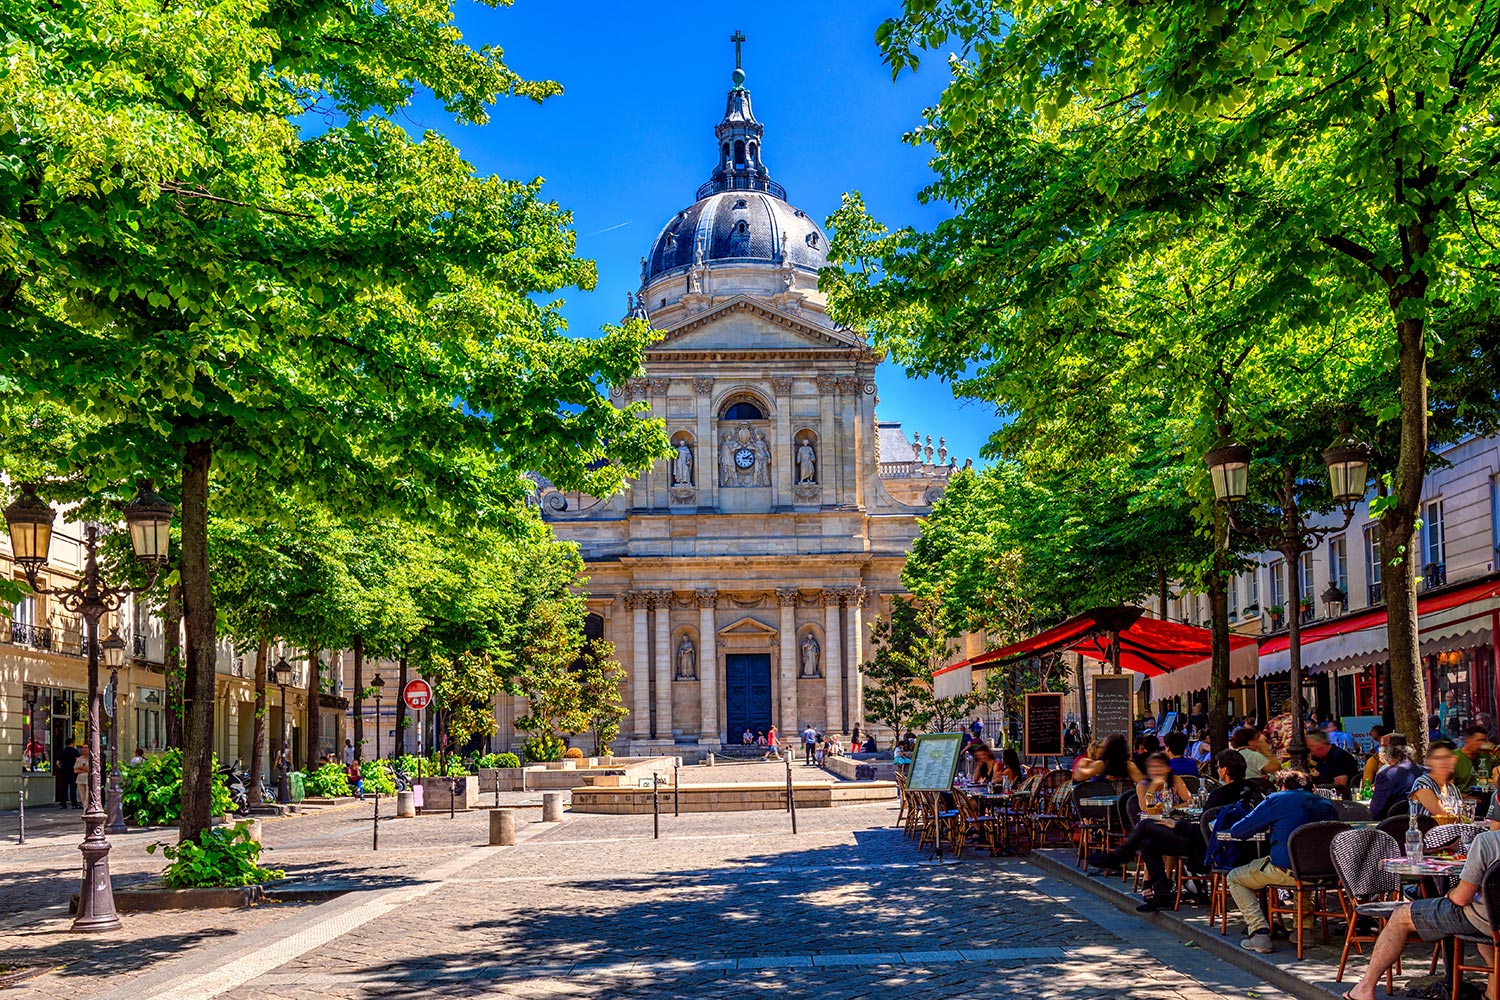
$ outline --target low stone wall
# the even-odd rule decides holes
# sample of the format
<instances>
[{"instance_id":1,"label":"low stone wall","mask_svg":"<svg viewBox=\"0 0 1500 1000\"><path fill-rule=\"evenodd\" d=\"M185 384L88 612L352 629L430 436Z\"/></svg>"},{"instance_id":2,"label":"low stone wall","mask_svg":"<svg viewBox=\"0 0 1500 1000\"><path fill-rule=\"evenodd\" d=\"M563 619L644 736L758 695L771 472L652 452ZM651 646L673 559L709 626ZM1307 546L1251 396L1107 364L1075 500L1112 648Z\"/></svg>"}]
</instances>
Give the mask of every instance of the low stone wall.
<instances>
[{"instance_id":1,"label":"low stone wall","mask_svg":"<svg viewBox=\"0 0 1500 1000\"><path fill-rule=\"evenodd\" d=\"M480 791L493 792L498 779L500 791L547 790L567 790L579 785L594 784L596 779L618 778L621 784L635 785L642 777L649 780L651 773L672 774L673 760L669 757L630 758L614 756L606 764L603 758L588 758L527 765L520 768L483 769L479 779Z\"/></svg>"},{"instance_id":2,"label":"low stone wall","mask_svg":"<svg viewBox=\"0 0 1500 1000\"><path fill-rule=\"evenodd\" d=\"M873 755L864 755L859 757L837 756L825 760L824 769L845 781L867 780L894 781L895 765L891 758L880 759ZM869 767L871 770L861 775L860 768Z\"/></svg>"},{"instance_id":3,"label":"low stone wall","mask_svg":"<svg viewBox=\"0 0 1500 1000\"><path fill-rule=\"evenodd\" d=\"M725 784L682 785L680 789L680 809L685 812L725 812L780 809L786 809L786 786L782 783L735 783ZM793 784L797 808L827 808L889 801L895 797L898 788L893 781L837 783ZM571 798L571 811L582 813L639 815L652 813L652 789L636 787L590 787L574 787ZM664 787L661 791L661 808L664 813L673 809L673 789Z\"/></svg>"},{"instance_id":4,"label":"low stone wall","mask_svg":"<svg viewBox=\"0 0 1500 1000\"><path fill-rule=\"evenodd\" d=\"M421 782L423 794L422 809L424 813L447 812L450 808L450 801L455 812L474 808L477 803L478 781L473 775L459 778L439 777L423 778Z\"/></svg>"}]
</instances>

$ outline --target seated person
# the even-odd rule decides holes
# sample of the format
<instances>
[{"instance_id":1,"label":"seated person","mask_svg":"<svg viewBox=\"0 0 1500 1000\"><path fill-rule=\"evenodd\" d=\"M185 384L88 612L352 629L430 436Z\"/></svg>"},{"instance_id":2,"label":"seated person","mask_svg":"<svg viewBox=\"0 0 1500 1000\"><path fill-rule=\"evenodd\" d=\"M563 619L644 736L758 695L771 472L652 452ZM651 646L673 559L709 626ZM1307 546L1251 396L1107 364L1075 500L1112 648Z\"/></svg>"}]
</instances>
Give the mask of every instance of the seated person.
<instances>
[{"instance_id":1,"label":"seated person","mask_svg":"<svg viewBox=\"0 0 1500 1000\"><path fill-rule=\"evenodd\" d=\"M1268 832L1269 855L1231 870L1226 878L1229 891L1246 924L1246 936L1240 946L1264 955L1273 951L1268 920L1260 904L1260 890L1270 887L1295 885L1296 881L1291 871L1287 843L1293 831L1307 823L1338 819L1333 803L1314 794L1309 777L1299 771L1288 769L1276 773L1275 783L1280 790L1268 796L1229 830L1235 839L1245 839L1262 832Z\"/></svg>"},{"instance_id":2,"label":"seated person","mask_svg":"<svg viewBox=\"0 0 1500 1000\"><path fill-rule=\"evenodd\" d=\"M1378 822L1388 817L1398 804L1407 800L1415 783L1424 772L1412 757L1412 750L1406 742L1405 734L1393 733L1382 738L1383 742L1377 753L1383 765L1374 779L1372 797L1370 801L1371 819Z\"/></svg>"},{"instance_id":3,"label":"seated person","mask_svg":"<svg viewBox=\"0 0 1500 1000\"><path fill-rule=\"evenodd\" d=\"M1148 873L1147 899L1136 909L1141 912L1151 912L1171 905L1174 888L1166 873L1165 857L1184 857L1192 849L1188 831L1197 824L1173 819L1171 813L1174 808L1192 801L1181 775L1172 773L1168 754L1156 751L1146 758L1147 775L1137 784L1136 792L1142 815L1135 828L1119 847L1109 852L1092 852L1088 859L1091 866L1106 869L1119 868L1138 851Z\"/></svg>"},{"instance_id":4,"label":"seated person","mask_svg":"<svg viewBox=\"0 0 1500 1000\"><path fill-rule=\"evenodd\" d=\"M1103 742L1096 740L1089 743L1084 753L1075 759L1072 770L1072 779L1074 783L1082 783L1098 777L1103 773L1104 765L1102 759Z\"/></svg>"},{"instance_id":5,"label":"seated person","mask_svg":"<svg viewBox=\"0 0 1500 1000\"><path fill-rule=\"evenodd\" d=\"M1332 744L1328 733L1322 730L1309 730L1305 735L1309 758L1310 775L1316 785L1337 787L1344 797L1348 797L1354 783L1362 777L1362 766L1350 752Z\"/></svg>"},{"instance_id":6,"label":"seated person","mask_svg":"<svg viewBox=\"0 0 1500 1000\"><path fill-rule=\"evenodd\" d=\"M1429 747L1426 758L1427 773L1418 777L1413 784L1409 797L1411 812L1420 815L1430 815L1440 824L1453 823L1459 816L1463 800L1461 789L1452 778L1456 762L1456 753L1451 743L1445 740L1437 740Z\"/></svg>"},{"instance_id":7,"label":"seated person","mask_svg":"<svg viewBox=\"0 0 1500 1000\"><path fill-rule=\"evenodd\" d=\"M1437 942L1451 935L1490 935L1488 904L1482 897L1482 879L1488 867L1500 859L1500 833L1492 830L1476 837L1469 846L1467 859L1460 873L1458 884L1444 896L1417 900L1395 908L1374 944L1369 964L1362 979L1343 996L1351 1000L1375 1000L1378 985L1388 969L1399 961L1413 932L1425 942ZM1480 944L1479 949L1486 961L1494 961L1493 948Z\"/></svg>"},{"instance_id":8,"label":"seated person","mask_svg":"<svg viewBox=\"0 0 1500 1000\"><path fill-rule=\"evenodd\" d=\"M1362 779L1365 783L1373 784L1378 772L1384 765L1380 757L1380 748L1386 741L1386 732L1383 726L1377 724L1371 726L1368 734L1374 748L1365 761Z\"/></svg>"},{"instance_id":9,"label":"seated person","mask_svg":"<svg viewBox=\"0 0 1500 1000\"><path fill-rule=\"evenodd\" d=\"M1460 789L1467 791L1474 787L1478 778L1478 765L1481 757L1487 757L1490 750L1489 731L1487 726L1475 724L1465 728L1463 741L1455 759L1454 781Z\"/></svg>"},{"instance_id":10,"label":"seated person","mask_svg":"<svg viewBox=\"0 0 1500 1000\"><path fill-rule=\"evenodd\" d=\"M1009 778L1013 787L1018 785L1025 779L1025 769L1021 762L1017 751L1012 747L1007 747L1002 751L1000 767L998 773L998 778Z\"/></svg>"},{"instance_id":11,"label":"seated person","mask_svg":"<svg viewBox=\"0 0 1500 1000\"><path fill-rule=\"evenodd\" d=\"M1173 773L1183 776L1197 777L1199 773L1198 762L1185 755L1189 739L1185 733L1175 731L1168 734L1165 738L1164 743L1171 762L1171 766Z\"/></svg>"},{"instance_id":12,"label":"seated person","mask_svg":"<svg viewBox=\"0 0 1500 1000\"><path fill-rule=\"evenodd\" d=\"M862 748L862 752L867 753L873 753L877 752L876 740L872 733L867 734Z\"/></svg>"},{"instance_id":13,"label":"seated person","mask_svg":"<svg viewBox=\"0 0 1500 1000\"><path fill-rule=\"evenodd\" d=\"M970 751L973 763L969 776L970 780L975 783L989 784L998 781L1001 769L992 749L986 744L982 742L973 742Z\"/></svg>"},{"instance_id":14,"label":"seated person","mask_svg":"<svg viewBox=\"0 0 1500 1000\"><path fill-rule=\"evenodd\" d=\"M1280 769L1280 762L1260 747L1265 746L1265 736L1261 731L1251 727L1242 727L1230 735L1230 747L1240 753L1245 758L1247 765L1247 777L1251 779L1267 776Z\"/></svg>"}]
</instances>

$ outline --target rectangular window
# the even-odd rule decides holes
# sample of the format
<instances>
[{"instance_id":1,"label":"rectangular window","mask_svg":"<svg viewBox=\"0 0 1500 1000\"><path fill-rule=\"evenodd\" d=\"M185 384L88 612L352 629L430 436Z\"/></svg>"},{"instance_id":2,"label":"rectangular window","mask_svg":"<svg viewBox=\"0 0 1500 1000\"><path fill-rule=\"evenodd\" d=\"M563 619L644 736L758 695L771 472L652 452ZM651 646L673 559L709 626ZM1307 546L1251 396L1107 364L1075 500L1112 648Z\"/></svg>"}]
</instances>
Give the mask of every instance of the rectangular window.
<instances>
[{"instance_id":1,"label":"rectangular window","mask_svg":"<svg viewBox=\"0 0 1500 1000\"><path fill-rule=\"evenodd\" d=\"M1285 590L1285 564L1283 559L1275 559L1270 565L1270 593L1271 607L1281 607L1284 613L1285 602L1284 598Z\"/></svg>"},{"instance_id":2,"label":"rectangular window","mask_svg":"<svg viewBox=\"0 0 1500 1000\"><path fill-rule=\"evenodd\" d=\"M1301 604L1309 608L1303 617L1312 617L1316 615L1316 596L1314 572L1315 555L1311 550L1301 554L1300 560L1299 587L1299 593Z\"/></svg>"},{"instance_id":3,"label":"rectangular window","mask_svg":"<svg viewBox=\"0 0 1500 1000\"><path fill-rule=\"evenodd\" d=\"M1240 606L1238 602L1239 592L1239 579L1237 575L1231 575L1228 580L1228 617L1230 621L1238 621Z\"/></svg>"},{"instance_id":4,"label":"rectangular window","mask_svg":"<svg viewBox=\"0 0 1500 1000\"><path fill-rule=\"evenodd\" d=\"M1339 536L1330 540L1329 547L1329 572L1330 580L1347 598L1348 578L1347 544L1345 536Z\"/></svg>"},{"instance_id":5,"label":"rectangular window","mask_svg":"<svg viewBox=\"0 0 1500 1000\"><path fill-rule=\"evenodd\" d=\"M1492 538L1492 548L1495 553L1500 553L1500 475L1491 478L1490 487Z\"/></svg>"},{"instance_id":6,"label":"rectangular window","mask_svg":"<svg viewBox=\"0 0 1500 1000\"><path fill-rule=\"evenodd\" d=\"M1366 578L1368 586L1368 601L1370 605L1377 605L1383 602L1381 540L1379 523L1373 523L1364 528Z\"/></svg>"},{"instance_id":7,"label":"rectangular window","mask_svg":"<svg viewBox=\"0 0 1500 1000\"><path fill-rule=\"evenodd\" d=\"M1422 510L1423 523L1421 533L1423 560L1421 570L1425 584L1428 588L1442 585L1445 581L1443 507L1442 500L1434 500L1424 504Z\"/></svg>"},{"instance_id":8,"label":"rectangular window","mask_svg":"<svg viewBox=\"0 0 1500 1000\"><path fill-rule=\"evenodd\" d=\"M1260 568L1257 567L1248 573L1247 582L1248 586L1247 595L1247 606L1252 606L1258 608L1260 600L1259 595L1259 578Z\"/></svg>"}]
</instances>

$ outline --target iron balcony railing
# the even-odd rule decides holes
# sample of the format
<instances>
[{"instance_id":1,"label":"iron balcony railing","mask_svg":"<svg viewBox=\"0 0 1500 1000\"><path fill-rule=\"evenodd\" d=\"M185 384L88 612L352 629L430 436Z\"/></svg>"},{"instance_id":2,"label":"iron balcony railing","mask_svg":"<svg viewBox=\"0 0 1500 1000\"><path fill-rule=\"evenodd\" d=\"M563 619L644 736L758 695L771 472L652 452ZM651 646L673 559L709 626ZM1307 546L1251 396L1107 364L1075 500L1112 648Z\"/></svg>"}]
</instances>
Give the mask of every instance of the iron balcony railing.
<instances>
[{"instance_id":1,"label":"iron balcony railing","mask_svg":"<svg viewBox=\"0 0 1500 1000\"><path fill-rule=\"evenodd\" d=\"M1370 606L1377 605L1383 603L1383 585L1379 583L1368 584L1368 602Z\"/></svg>"},{"instance_id":2,"label":"iron balcony railing","mask_svg":"<svg viewBox=\"0 0 1500 1000\"><path fill-rule=\"evenodd\" d=\"M35 649L51 651L52 647L52 631L50 627L18 622L12 622L10 627L11 643Z\"/></svg>"},{"instance_id":3,"label":"iron balcony railing","mask_svg":"<svg viewBox=\"0 0 1500 1000\"><path fill-rule=\"evenodd\" d=\"M148 652L148 637L145 635L137 634L132 637L132 655L136 658L143 659L147 658Z\"/></svg>"}]
</instances>

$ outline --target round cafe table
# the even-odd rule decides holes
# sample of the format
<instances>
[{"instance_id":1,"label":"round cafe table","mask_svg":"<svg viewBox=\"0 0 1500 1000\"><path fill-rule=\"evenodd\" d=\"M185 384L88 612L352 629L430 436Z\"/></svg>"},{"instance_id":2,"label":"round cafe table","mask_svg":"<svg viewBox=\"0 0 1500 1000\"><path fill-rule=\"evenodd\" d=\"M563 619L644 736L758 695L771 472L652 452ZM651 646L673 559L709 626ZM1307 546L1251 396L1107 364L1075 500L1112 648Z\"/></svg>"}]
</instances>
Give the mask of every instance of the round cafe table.
<instances>
[{"instance_id":1,"label":"round cafe table","mask_svg":"<svg viewBox=\"0 0 1500 1000\"><path fill-rule=\"evenodd\" d=\"M1447 878L1457 878L1464 865L1464 861L1430 858L1423 858L1415 861L1403 857L1384 860L1382 869L1399 877L1402 883L1417 883L1423 886L1425 897L1429 886L1439 892L1443 886L1436 880ZM1441 946L1445 968L1452 969L1456 954L1456 942L1453 937L1442 939Z\"/></svg>"}]
</instances>

